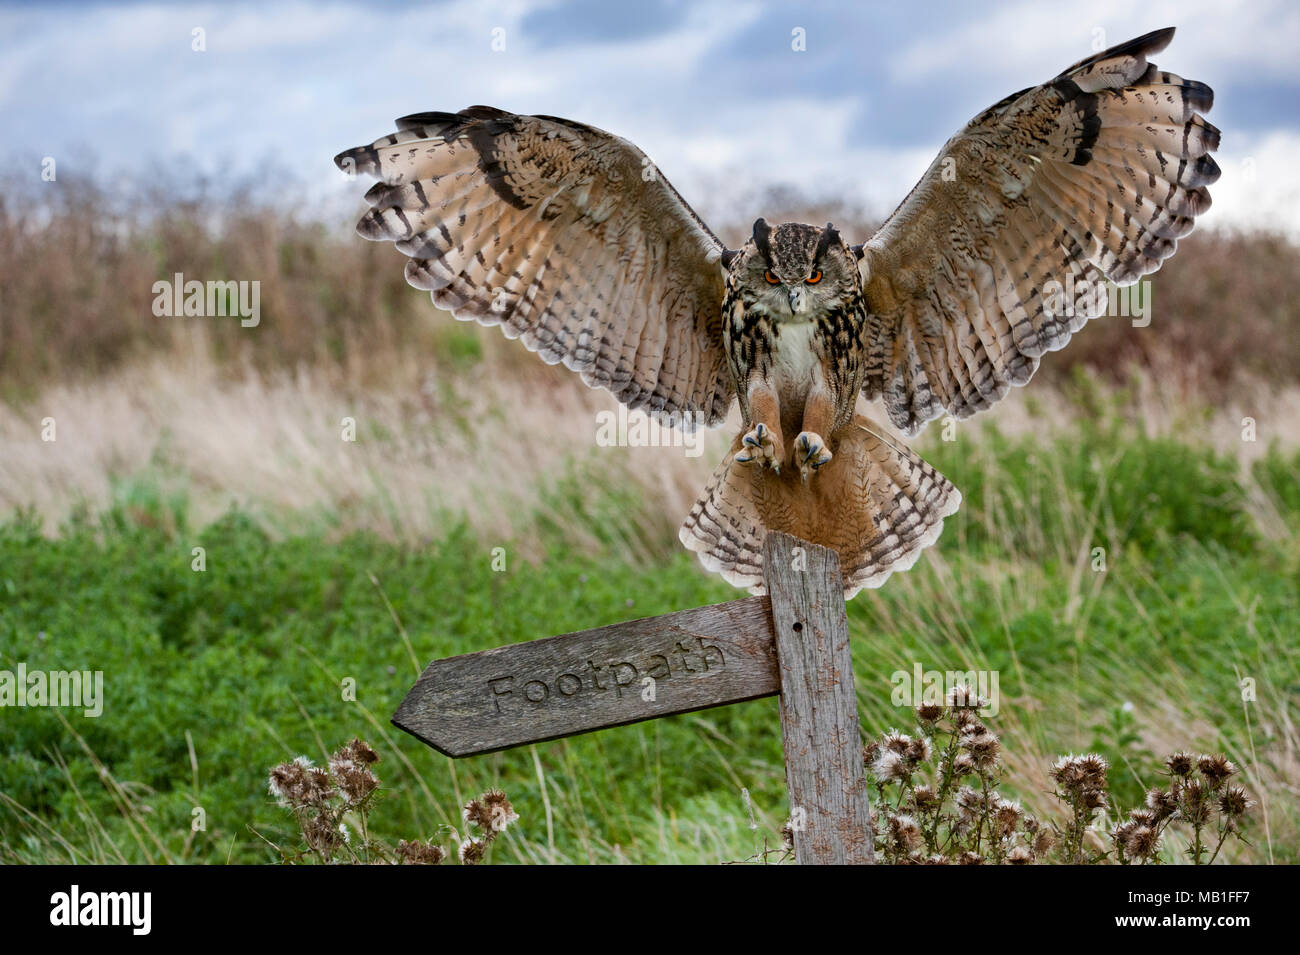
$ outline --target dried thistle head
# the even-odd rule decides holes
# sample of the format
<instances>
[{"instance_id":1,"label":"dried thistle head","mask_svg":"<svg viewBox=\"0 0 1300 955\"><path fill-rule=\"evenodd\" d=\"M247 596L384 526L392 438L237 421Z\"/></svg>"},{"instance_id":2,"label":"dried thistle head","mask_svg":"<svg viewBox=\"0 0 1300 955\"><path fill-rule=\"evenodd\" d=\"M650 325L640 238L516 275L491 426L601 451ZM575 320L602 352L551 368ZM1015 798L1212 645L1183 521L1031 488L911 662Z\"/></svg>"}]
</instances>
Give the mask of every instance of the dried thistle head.
<instances>
[{"instance_id":1,"label":"dried thistle head","mask_svg":"<svg viewBox=\"0 0 1300 955\"><path fill-rule=\"evenodd\" d=\"M293 804L290 800L290 794L294 789L296 778L302 773L302 767L295 763L284 763L273 766L269 772L268 792L282 808L292 808Z\"/></svg>"},{"instance_id":2,"label":"dried thistle head","mask_svg":"<svg viewBox=\"0 0 1300 955\"><path fill-rule=\"evenodd\" d=\"M912 742L912 738L908 735L895 730L891 730L881 737L880 744L882 748L902 755L905 753Z\"/></svg>"},{"instance_id":3,"label":"dried thistle head","mask_svg":"<svg viewBox=\"0 0 1300 955\"><path fill-rule=\"evenodd\" d=\"M1159 847L1159 836L1157 831L1154 827L1143 825L1136 825L1129 839L1128 852L1133 857L1144 859L1149 859L1155 855Z\"/></svg>"},{"instance_id":4,"label":"dried thistle head","mask_svg":"<svg viewBox=\"0 0 1300 955\"><path fill-rule=\"evenodd\" d=\"M969 786L961 786L953 797L953 801L963 816L971 817L981 815L988 806L988 798L981 792Z\"/></svg>"},{"instance_id":5,"label":"dried thistle head","mask_svg":"<svg viewBox=\"0 0 1300 955\"><path fill-rule=\"evenodd\" d=\"M480 799L473 799L462 807L462 817L467 824L476 826L485 831L490 827L490 814L487 808Z\"/></svg>"},{"instance_id":6,"label":"dried thistle head","mask_svg":"<svg viewBox=\"0 0 1300 955\"><path fill-rule=\"evenodd\" d=\"M504 831L519 818L505 793L495 789L482 794L478 799L472 800L463 807L462 814L465 822L478 827L489 841L498 834Z\"/></svg>"},{"instance_id":7,"label":"dried thistle head","mask_svg":"<svg viewBox=\"0 0 1300 955\"><path fill-rule=\"evenodd\" d=\"M334 754L330 761L330 770L338 790L349 806L357 806L364 802L379 787L379 781L369 767L369 762L357 760L350 748L344 748Z\"/></svg>"},{"instance_id":8,"label":"dried thistle head","mask_svg":"<svg viewBox=\"0 0 1300 955\"><path fill-rule=\"evenodd\" d=\"M963 852L958 859L959 864L964 865L983 865L985 861L984 857L978 853L969 850Z\"/></svg>"},{"instance_id":9,"label":"dried thistle head","mask_svg":"<svg viewBox=\"0 0 1300 955\"><path fill-rule=\"evenodd\" d=\"M1140 809L1133 809L1130 813L1130 820L1140 825L1147 826L1154 825L1159 821L1155 812L1149 809Z\"/></svg>"},{"instance_id":10,"label":"dried thistle head","mask_svg":"<svg viewBox=\"0 0 1300 955\"><path fill-rule=\"evenodd\" d=\"M922 836L921 829L915 818L908 815L897 814L889 816L886 825L886 836L892 849L896 852L905 855L915 849L921 844Z\"/></svg>"},{"instance_id":11,"label":"dried thistle head","mask_svg":"<svg viewBox=\"0 0 1300 955\"><path fill-rule=\"evenodd\" d=\"M1108 769L1108 762L1100 755L1089 753L1078 757L1085 777L1086 784L1095 787L1105 787L1107 782L1106 776Z\"/></svg>"},{"instance_id":12,"label":"dried thistle head","mask_svg":"<svg viewBox=\"0 0 1300 955\"><path fill-rule=\"evenodd\" d=\"M1209 794L1209 789L1205 782L1194 777L1185 781L1178 791L1184 807L1200 805L1207 801Z\"/></svg>"},{"instance_id":13,"label":"dried thistle head","mask_svg":"<svg viewBox=\"0 0 1300 955\"><path fill-rule=\"evenodd\" d=\"M1076 795L1092 790L1104 789L1107 783L1106 774L1108 766L1105 759L1095 754L1062 756L1049 771L1052 779L1069 794Z\"/></svg>"},{"instance_id":14,"label":"dried thistle head","mask_svg":"<svg viewBox=\"0 0 1300 955\"><path fill-rule=\"evenodd\" d=\"M396 852L398 859L405 864L422 865L436 865L441 863L445 857L445 851L442 846L435 844L432 840L425 842L401 840L398 845Z\"/></svg>"},{"instance_id":15,"label":"dried thistle head","mask_svg":"<svg viewBox=\"0 0 1300 955\"><path fill-rule=\"evenodd\" d=\"M1203 755L1198 758L1197 763L1198 772L1205 778L1212 788L1216 788L1224 781L1236 773L1236 767L1220 753L1213 755Z\"/></svg>"},{"instance_id":16,"label":"dried thistle head","mask_svg":"<svg viewBox=\"0 0 1300 955\"><path fill-rule=\"evenodd\" d=\"M1082 805L1088 809L1098 809L1105 808L1107 804L1107 798L1105 790L1099 789L1090 789L1082 792L1079 797Z\"/></svg>"},{"instance_id":17,"label":"dried thistle head","mask_svg":"<svg viewBox=\"0 0 1300 955\"><path fill-rule=\"evenodd\" d=\"M291 762L279 764L270 770L268 789L282 807L295 809L324 806L335 793L333 782L328 772L313 765L307 757L300 756Z\"/></svg>"},{"instance_id":18,"label":"dried thistle head","mask_svg":"<svg viewBox=\"0 0 1300 955\"><path fill-rule=\"evenodd\" d=\"M1032 864L1034 856L1028 847L1018 845L1012 848L1006 855L1006 860L1008 864L1017 865Z\"/></svg>"},{"instance_id":19,"label":"dried thistle head","mask_svg":"<svg viewBox=\"0 0 1300 955\"><path fill-rule=\"evenodd\" d=\"M350 762L360 766L366 766L379 762L379 756L367 742L356 738L335 752L331 759L331 766L335 761Z\"/></svg>"},{"instance_id":20,"label":"dried thistle head","mask_svg":"<svg viewBox=\"0 0 1300 955\"><path fill-rule=\"evenodd\" d=\"M1152 813L1156 823L1161 822L1173 815L1177 811L1178 805L1177 799L1171 792L1158 788L1153 788L1147 791L1146 800L1146 805Z\"/></svg>"},{"instance_id":21,"label":"dried thistle head","mask_svg":"<svg viewBox=\"0 0 1300 955\"><path fill-rule=\"evenodd\" d=\"M1219 811L1225 816L1235 818L1244 816L1252 806L1253 802L1243 787L1233 785L1225 788L1220 795L1218 802Z\"/></svg>"},{"instance_id":22,"label":"dried thistle head","mask_svg":"<svg viewBox=\"0 0 1300 955\"><path fill-rule=\"evenodd\" d=\"M945 712L945 707L937 703L928 703L924 702L916 707L916 715L918 722L927 725L931 725L939 721L943 716Z\"/></svg>"},{"instance_id":23,"label":"dried thistle head","mask_svg":"<svg viewBox=\"0 0 1300 955\"><path fill-rule=\"evenodd\" d=\"M1157 853L1159 846L1159 833L1157 828L1138 819L1130 819L1114 827L1112 838L1121 856L1133 859L1150 859Z\"/></svg>"},{"instance_id":24,"label":"dried thistle head","mask_svg":"<svg viewBox=\"0 0 1300 955\"><path fill-rule=\"evenodd\" d=\"M926 737L915 737L908 743L902 754L909 765L915 766L930 759L932 754L932 747L930 739Z\"/></svg>"},{"instance_id":25,"label":"dried thistle head","mask_svg":"<svg viewBox=\"0 0 1300 955\"><path fill-rule=\"evenodd\" d=\"M1051 830L1045 827L1040 827L1034 832L1031 844L1033 853L1036 858L1044 858L1052 848L1055 842L1055 837Z\"/></svg>"},{"instance_id":26,"label":"dried thistle head","mask_svg":"<svg viewBox=\"0 0 1300 955\"><path fill-rule=\"evenodd\" d=\"M486 845L481 839L467 838L460 843L458 850L458 860L465 865L476 865L482 861L486 852Z\"/></svg>"},{"instance_id":27,"label":"dried thistle head","mask_svg":"<svg viewBox=\"0 0 1300 955\"><path fill-rule=\"evenodd\" d=\"M1008 800L1002 799L995 804L993 811L993 824L995 834L999 837L1005 837L1012 834L1023 817L1023 812L1018 804Z\"/></svg>"},{"instance_id":28,"label":"dried thistle head","mask_svg":"<svg viewBox=\"0 0 1300 955\"><path fill-rule=\"evenodd\" d=\"M1184 752L1177 752L1166 758L1166 765L1170 773L1175 776L1180 777L1186 776L1191 772L1195 762L1192 755Z\"/></svg>"},{"instance_id":29,"label":"dried thistle head","mask_svg":"<svg viewBox=\"0 0 1300 955\"><path fill-rule=\"evenodd\" d=\"M988 769L997 764L1001 748L1000 742L997 736L981 725L978 730L962 733L960 743L963 748L970 756L977 768L982 769Z\"/></svg>"},{"instance_id":30,"label":"dried thistle head","mask_svg":"<svg viewBox=\"0 0 1300 955\"><path fill-rule=\"evenodd\" d=\"M909 777L911 773L905 757L892 749L882 748L871 768L873 774L877 780L883 783L903 781Z\"/></svg>"},{"instance_id":31,"label":"dried thistle head","mask_svg":"<svg viewBox=\"0 0 1300 955\"><path fill-rule=\"evenodd\" d=\"M520 819L504 792L495 789L487 792L481 797L483 807L487 810L488 824L487 831L495 833L503 832L513 823Z\"/></svg>"}]
</instances>

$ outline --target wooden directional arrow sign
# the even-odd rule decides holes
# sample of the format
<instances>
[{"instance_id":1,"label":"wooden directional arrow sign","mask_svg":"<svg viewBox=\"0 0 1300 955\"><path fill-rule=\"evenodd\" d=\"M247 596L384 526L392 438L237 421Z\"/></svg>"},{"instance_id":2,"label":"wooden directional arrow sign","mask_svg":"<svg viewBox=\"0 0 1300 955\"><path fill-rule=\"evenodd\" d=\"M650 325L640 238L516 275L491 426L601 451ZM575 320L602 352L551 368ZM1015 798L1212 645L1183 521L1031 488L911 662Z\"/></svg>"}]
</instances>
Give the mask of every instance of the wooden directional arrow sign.
<instances>
[{"instance_id":1,"label":"wooden directional arrow sign","mask_svg":"<svg viewBox=\"0 0 1300 955\"><path fill-rule=\"evenodd\" d=\"M754 597L434 661L429 665L394 714L391 722L444 754L457 758L654 718L774 695L780 690L768 598Z\"/></svg>"},{"instance_id":2,"label":"wooden directional arrow sign","mask_svg":"<svg viewBox=\"0 0 1300 955\"><path fill-rule=\"evenodd\" d=\"M771 597L754 597L433 661L395 712L391 722L447 756L468 756L689 711L781 694L781 726L796 860L802 863L870 863L873 853L841 575L836 553L780 533L769 533L764 548L764 580Z\"/></svg>"}]
</instances>

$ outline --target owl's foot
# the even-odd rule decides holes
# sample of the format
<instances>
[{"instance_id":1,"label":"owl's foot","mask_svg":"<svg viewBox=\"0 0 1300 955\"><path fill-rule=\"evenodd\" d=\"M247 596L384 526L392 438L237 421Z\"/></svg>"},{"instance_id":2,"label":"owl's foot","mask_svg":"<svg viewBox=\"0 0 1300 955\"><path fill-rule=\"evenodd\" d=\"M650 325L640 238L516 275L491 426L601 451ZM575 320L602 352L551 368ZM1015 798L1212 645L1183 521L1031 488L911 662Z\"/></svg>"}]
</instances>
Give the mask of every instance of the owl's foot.
<instances>
[{"instance_id":1,"label":"owl's foot","mask_svg":"<svg viewBox=\"0 0 1300 955\"><path fill-rule=\"evenodd\" d=\"M780 470L780 463L783 456L779 438L771 428L759 421L743 439L743 448L735 455L735 462L743 464L757 462L762 466L770 466L778 474Z\"/></svg>"},{"instance_id":2,"label":"owl's foot","mask_svg":"<svg viewBox=\"0 0 1300 955\"><path fill-rule=\"evenodd\" d=\"M822 437L814 432L804 431L796 439L794 443L793 463L799 466L802 480L806 483L810 474L830 462L833 456L827 447Z\"/></svg>"}]
</instances>

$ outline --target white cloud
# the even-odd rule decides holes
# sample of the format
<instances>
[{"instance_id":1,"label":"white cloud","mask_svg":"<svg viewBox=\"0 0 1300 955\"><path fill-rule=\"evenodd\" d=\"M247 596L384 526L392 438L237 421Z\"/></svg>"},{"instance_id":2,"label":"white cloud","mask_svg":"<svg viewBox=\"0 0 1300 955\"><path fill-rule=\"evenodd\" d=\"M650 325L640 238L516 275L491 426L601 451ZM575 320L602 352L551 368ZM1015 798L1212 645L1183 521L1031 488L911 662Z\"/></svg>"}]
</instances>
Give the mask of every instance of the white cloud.
<instances>
[{"instance_id":1,"label":"white cloud","mask_svg":"<svg viewBox=\"0 0 1300 955\"><path fill-rule=\"evenodd\" d=\"M1218 183L1210 187L1214 205L1201 221L1208 225L1242 228L1264 227L1285 233L1300 241L1300 176L1296 176L1297 158L1300 154L1300 133L1276 132L1239 141L1235 146L1221 150L1216 157L1224 172Z\"/></svg>"},{"instance_id":2,"label":"white cloud","mask_svg":"<svg viewBox=\"0 0 1300 955\"><path fill-rule=\"evenodd\" d=\"M1023 0L1000 6L980 18L945 30L926 31L904 46L889 62L893 78L902 83L961 70L984 81L985 77L1018 78L1007 90L1045 80L1084 56L1158 28L1173 26L1179 29L1172 46L1161 56L1160 65L1197 78L1244 73L1257 78L1300 78L1300 57L1295 56L1300 30L1300 6L1276 0L1147 0L1137 12L1130 0L1095 0L1084 8L1067 4L1045 4Z\"/></svg>"},{"instance_id":3,"label":"white cloud","mask_svg":"<svg viewBox=\"0 0 1300 955\"><path fill-rule=\"evenodd\" d=\"M268 157L301 175L312 195L344 195L330 157L341 149L383 135L397 115L482 102L517 110L570 116L628 137L647 151L687 197L702 207L726 203L717 191L754 194L763 184L790 183L826 199L836 190L881 214L894 208L943 143L901 146L889 140L888 113L871 113L880 141L863 143L859 127L867 105L899 104L925 90L944 90L974 112L1013 89L1047 77L1089 52L1096 27L1110 44L1170 22L1182 29L1160 65L1213 82L1235 76L1236 89L1300 77L1300 59L1293 56L1300 30L1300 9L1274 3L1152 0L1137 17L1122 0L1099 0L1086 8L1008 3L954 26L920 14L901 36L879 88L862 88L856 75L826 90L821 79L774 98L742 83L712 84L721 67L746 56L733 42L765 15L759 4L694 4L681 22L660 34L615 41L530 36L526 17L535 4L454 0L434 6L368 7L343 3L211 4L65 7L56 18L47 9L0 9L6 52L0 59L0 119L12 147L52 155L84 144L103 156L106 169L139 168L144 161L185 159L207 169L255 170ZM1234 127L1233 103L1224 97L1210 118L1224 128L1223 177L1208 221L1299 223L1300 165L1293 163L1295 116L1278 116L1277 128L1249 136ZM189 32L197 25L207 30L207 53L191 52ZM506 51L491 51L492 30L505 29ZM1257 176L1249 185L1237 171L1253 156ZM866 30L872 19L866 10L852 13Z\"/></svg>"}]
</instances>

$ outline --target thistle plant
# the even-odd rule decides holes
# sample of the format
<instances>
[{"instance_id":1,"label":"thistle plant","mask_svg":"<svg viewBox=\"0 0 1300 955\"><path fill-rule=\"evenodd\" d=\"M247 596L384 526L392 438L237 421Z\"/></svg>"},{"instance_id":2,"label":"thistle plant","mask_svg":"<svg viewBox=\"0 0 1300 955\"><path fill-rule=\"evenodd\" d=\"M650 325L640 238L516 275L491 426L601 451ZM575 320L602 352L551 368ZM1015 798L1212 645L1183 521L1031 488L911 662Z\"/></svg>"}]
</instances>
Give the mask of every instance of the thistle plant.
<instances>
[{"instance_id":1,"label":"thistle plant","mask_svg":"<svg viewBox=\"0 0 1300 955\"><path fill-rule=\"evenodd\" d=\"M301 847L287 850L273 843L284 862L316 861L322 863L385 864L440 864L449 854L437 837L421 840L400 840L395 849L371 836L369 818L382 790L372 768L380 758L369 744L356 738L330 756L327 767L317 767L305 755L270 769L268 789L279 805L292 813L304 841ZM504 792L493 789L465 805L461 812L467 828L463 837L453 832L458 843L455 857L463 864L483 863L494 840L519 818Z\"/></svg>"},{"instance_id":2,"label":"thistle plant","mask_svg":"<svg viewBox=\"0 0 1300 955\"><path fill-rule=\"evenodd\" d=\"M1043 861L1054 840L1051 830L997 790L1002 776L1001 743L997 735L979 719L978 710L988 705L973 690L961 685L949 692L944 704L924 703L915 709L916 726L910 734L894 730L864 747L864 756L875 790L871 816L878 861L890 863L957 864L1021 864Z\"/></svg>"},{"instance_id":3,"label":"thistle plant","mask_svg":"<svg viewBox=\"0 0 1300 955\"><path fill-rule=\"evenodd\" d=\"M1224 756L1176 753L1166 761L1167 784L1149 790L1143 803L1107 832L1099 823L1111 804L1107 760L1094 753L1062 756L1049 770L1055 794L1067 810L1060 821L1039 819L999 791L1004 778L1001 741L977 714L986 704L972 689L958 685L942 703L924 703L915 709L915 725L908 734L894 729L864 747L863 754L873 792L871 823L878 861L896 864L1029 864L1053 862L1071 864L1158 864L1166 831L1176 825L1190 828L1189 859L1195 864L1213 863L1229 837L1242 838L1242 828L1253 802L1243 788L1229 782L1237 770Z\"/></svg>"},{"instance_id":4,"label":"thistle plant","mask_svg":"<svg viewBox=\"0 0 1300 955\"><path fill-rule=\"evenodd\" d=\"M490 846L497 836L519 818L504 793L499 790L491 790L476 800L472 800L462 808L462 815L465 822L476 834L466 836L460 843L458 850L458 859L463 864L477 864L483 861Z\"/></svg>"},{"instance_id":5,"label":"thistle plant","mask_svg":"<svg viewBox=\"0 0 1300 955\"><path fill-rule=\"evenodd\" d=\"M1156 860L1162 838L1171 826L1181 823L1192 830L1187 856L1197 865L1214 863L1229 836L1244 839L1241 828L1254 802L1244 788L1228 781L1238 773L1236 767L1222 755L1199 755L1177 752L1165 761L1167 785L1150 789L1143 807L1133 809L1125 821L1116 825L1111 834L1117 861L1123 864L1146 864Z\"/></svg>"},{"instance_id":6,"label":"thistle plant","mask_svg":"<svg viewBox=\"0 0 1300 955\"><path fill-rule=\"evenodd\" d=\"M1100 756L1092 753L1078 756L1070 755L1062 757L1053 765L1050 774L1057 787L1055 795L1069 806L1070 814L1062 833L1062 861L1074 864L1092 861L1085 856L1085 840L1097 811L1106 809L1108 782L1107 778L1108 762Z\"/></svg>"}]
</instances>

